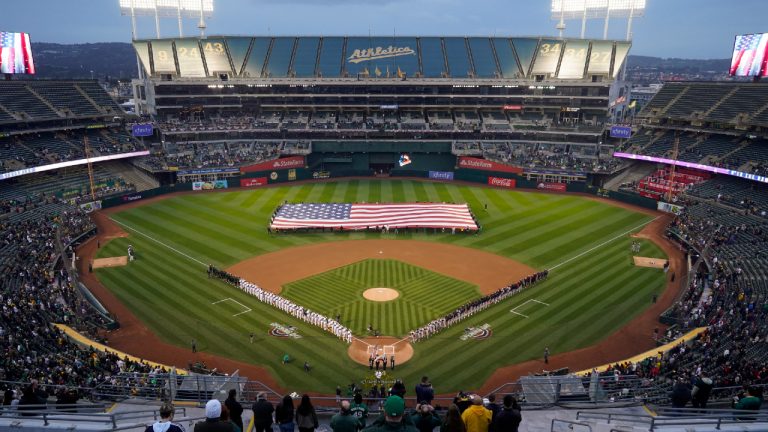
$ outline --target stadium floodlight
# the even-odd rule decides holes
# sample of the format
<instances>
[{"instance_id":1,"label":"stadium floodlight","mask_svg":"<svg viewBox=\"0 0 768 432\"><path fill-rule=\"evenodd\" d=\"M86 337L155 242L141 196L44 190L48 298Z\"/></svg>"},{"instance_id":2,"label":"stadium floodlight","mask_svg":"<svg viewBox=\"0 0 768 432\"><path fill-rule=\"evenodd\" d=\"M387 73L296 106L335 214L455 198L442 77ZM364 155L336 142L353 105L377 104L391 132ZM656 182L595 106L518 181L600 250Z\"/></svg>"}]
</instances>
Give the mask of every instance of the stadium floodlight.
<instances>
[{"instance_id":1,"label":"stadium floodlight","mask_svg":"<svg viewBox=\"0 0 768 432\"><path fill-rule=\"evenodd\" d=\"M627 39L631 39L631 27L633 18L644 16L646 5L646 0L552 0L551 5L551 18L560 21L557 28L564 27L564 20L571 19L582 19L581 37L583 38L586 30L586 21L589 19L605 19L604 32L604 39L607 38L609 18L628 18Z\"/></svg>"},{"instance_id":2,"label":"stadium floodlight","mask_svg":"<svg viewBox=\"0 0 768 432\"><path fill-rule=\"evenodd\" d=\"M214 0L119 0L121 15L151 16L172 17L183 16L187 18L194 18L198 17L202 14L209 18L213 15L214 7Z\"/></svg>"}]
</instances>

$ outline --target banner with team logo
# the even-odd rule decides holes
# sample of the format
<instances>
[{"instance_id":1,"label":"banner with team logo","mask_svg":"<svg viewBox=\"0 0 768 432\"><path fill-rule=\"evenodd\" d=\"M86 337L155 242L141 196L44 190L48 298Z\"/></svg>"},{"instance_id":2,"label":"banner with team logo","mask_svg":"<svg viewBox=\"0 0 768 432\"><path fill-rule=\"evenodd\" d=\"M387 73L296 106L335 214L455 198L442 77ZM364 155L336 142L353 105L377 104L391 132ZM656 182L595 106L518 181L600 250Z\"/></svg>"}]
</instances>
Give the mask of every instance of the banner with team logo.
<instances>
[{"instance_id":1,"label":"banner with team logo","mask_svg":"<svg viewBox=\"0 0 768 432\"><path fill-rule=\"evenodd\" d=\"M228 180L215 180L213 181L208 181L202 182L204 181L193 182L192 189L194 191L209 190L220 189L224 189L228 188Z\"/></svg>"},{"instance_id":2,"label":"banner with team logo","mask_svg":"<svg viewBox=\"0 0 768 432\"><path fill-rule=\"evenodd\" d=\"M280 338L288 338L299 339L303 337L298 334L297 328L292 326L282 324L273 322L270 325L269 335Z\"/></svg>"},{"instance_id":3,"label":"banner with team logo","mask_svg":"<svg viewBox=\"0 0 768 432\"><path fill-rule=\"evenodd\" d=\"M684 207L677 205L659 201L657 204L657 209L664 212L671 213L677 215L684 209Z\"/></svg>"},{"instance_id":4,"label":"banner with team logo","mask_svg":"<svg viewBox=\"0 0 768 432\"><path fill-rule=\"evenodd\" d=\"M541 182L537 184L537 189L546 190L550 190L560 192L565 192L566 190L566 184L564 183L555 183L545 182Z\"/></svg>"},{"instance_id":5,"label":"banner with team logo","mask_svg":"<svg viewBox=\"0 0 768 432\"><path fill-rule=\"evenodd\" d=\"M490 176L488 178L488 185L500 187L510 188L511 189L516 187L516 180L514 179L503 178Z\"/></svg>"},{"instance_id":6,"label":"banner with team logo","mask_svg":"<svg viewBox=\"0 0 768 432\"><path fill-rule=\"evenodd\" d=\"M89 213L94 212L92 211L100 210L102 207L102 203L99 199L98 201L88 202L80 205L80 207L84 212Z\"/></svg>"},{"instance_id":7,"label":"banner with team logo","mask_svg":"<svg viewBox=\"0 0 768 432\"><path fill-rule=\"evenodd\" d=\"M460 340L465 341L470 339L479 340L483 340L488 338L492 336L492 330L490 324L486 323L481 326L477 327L471 327L467 328L464 332L459 338Z\"/></svg>"}]
</instances>

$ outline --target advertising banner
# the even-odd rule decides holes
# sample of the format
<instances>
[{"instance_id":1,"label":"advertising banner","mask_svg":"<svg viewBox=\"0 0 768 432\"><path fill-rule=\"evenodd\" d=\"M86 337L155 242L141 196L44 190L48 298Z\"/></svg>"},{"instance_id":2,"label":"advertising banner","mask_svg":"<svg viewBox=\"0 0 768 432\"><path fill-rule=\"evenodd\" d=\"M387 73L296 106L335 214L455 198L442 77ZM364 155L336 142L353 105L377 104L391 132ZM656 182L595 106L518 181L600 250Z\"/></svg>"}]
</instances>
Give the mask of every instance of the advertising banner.
<instances>
[{"instance_id":1,"label":"advertising banner","mask_svg":"<svg viewBox=\"0 0 768 432\"><path fill-rule=\"evenodd\" d=\"M213 181L205 181L193 182L192 190L195 191L205 190L224 189L228 187L228 180L215 180Z\"/></svg>"},{"instance_id":2,"label":"advertising banner","mask_svg":"<svg viewBox=\"0 0 768 432\"><path fill-rule=\"evenodd\" d=\"M632 130L631 127L625 126L611 126L610 131L610 137L615 138L630 139Z\"/></svg>"},{"instance_id":3,"label":"advertising banner","mask_svg":"<svg viewBox=\"0 0 768 432\"><path fill-rule=\"evenodd\" d=\"M99 210L102 208L101 204L102 204L100 200L97 201L89 202L80 205L80 207L84 212L89 213L93 212L94 211Z\"/></svg>"},{"instance_id":4,"label":"advertising banner","mask_svg":"<svg viewBox=\"0 0 768 432\"><path fill-rule=\"evenodd\" d=\"M247 166L241 167L240 171L244 173L248 172L261 171L281 170L295 168L303 168L305 164L304 156L292 156L290 157L282 158Z\"/></svg>"},{"instance_id":5,"label":"advertising banner","mask_svg":"<svg viewBox=\"0 0 768 432\"><path fill-rule=\"evenodd\" d=\"M488 185L500 187L510 188L516 188L516 179L510 179L490 176L488 178Z\"/></svg>"},{"instance_id":6,"label":"advertising banner","mask_svg":"<svg viewBox=\"0 0 768 432\"><path fill-rule=\"evenodd\" d=\"M296 169L289 169L288 172L288 180L291 181L295 181L296 179Z\"/></svg>"},{"instance_id":7,"label":"advertising banner","mask_svg":"<svg viewBox=\"0 0 768 432\"><path fill-rule=\"evenodd\" d=\"M664 212L671 213L677 215L684 209L684 207L677 205L659 201L657 204L657 209Z\"/></svg>"},{"instance_id":8,"label":"advertising banner","mask_svg":"<svg viewBox=\"0 0 768 432\"><path fill-rule=\"evenodd\" d=\"M242 179L240 181L240 186L243 187L253 187L266 185L268 182L267 177L260 177L256 178L252 178Z\"/></svg>"},{"instance_id":9,"label":"advertising banner","mask_svg":"<svg viewBox=\"0 0 768 432\"><path fill-rule=\"evenodd\" d=\"M454 180L454 172L433 171L429 171L429 177L430 179L441 180Z\"/></svg>"},{"instance_id":10,"label":"advertising banner","mask_svg":"<svg viewBox=\"0 0 768 432\"><path fill-rule=\"evenodd\" d=\"M519 167L511 166L483 159L468 157L460 157L458 163L459 168L502 172L520 174L524 171Z\"/></svg>"},{"instance_id":11,"label":"advertising banner","mask_svg":"<svg viewBox=\"0 0 768 432\"><path fill-rule=\"evenodd\" d=\"M537 189L557 191L558 192L565 192L566 190L566 184L564 183L555 183L545 182L541 182L537 184Z\"/></svg>"},{"instance_id":12,"label":"advertising banner","mask_svg":"<svg viewBox=\"0 0 768 432\"><path fill-rule=\"evenodd\" d=\"M240 172L239 168L216 168L202 169L182 170L178 170L178 175L192 175L213 174L224 173L231 174L235 174Z\"/></svg>"},{"instance_id":13,"label":"advertising banner","mask_svg":"<svg viewBox=\"0 0 768 432\"><path fill-rule=\"evenodd\" d=\"M140 200L144 197L143 196L142 194L134 194L130 195L126 195L121 197L121 199L124 203L136 201Z\"/></svg>"},{"instance_id":14,"label":"advertising banner","mask_svg":"<svg viewBox=\"0 0 768 432\"><path fill-rule=\"evenodd\" d=\"M132 135L135 137L145 137L153 135L153 124L133 124L132 127Z\"/></svg>"},{"instance_id":15,"label":"advertising banner","mask_svg":"<svg viewBox=\"0 0 768 432\"><path fill-rule=\"evenodd\" d=\"M312 175L313 179L327 179L331 177L331 173L328 171L314 171Z\"/></svg>"}]
</instances>

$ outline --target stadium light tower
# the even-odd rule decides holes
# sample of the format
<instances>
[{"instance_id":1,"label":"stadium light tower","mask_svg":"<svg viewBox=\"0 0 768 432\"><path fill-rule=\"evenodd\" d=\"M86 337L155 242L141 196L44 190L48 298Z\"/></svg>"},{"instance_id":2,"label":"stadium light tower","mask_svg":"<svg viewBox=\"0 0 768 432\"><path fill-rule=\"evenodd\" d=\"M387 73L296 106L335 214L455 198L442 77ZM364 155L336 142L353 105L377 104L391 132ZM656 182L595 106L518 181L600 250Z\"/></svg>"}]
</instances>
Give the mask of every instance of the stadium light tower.
<instances>
[{"instance_id":1,"label":"stadium light tower","mask_svg":"<svg viewBox=\"0 0 768 432\"><path fill-rule=\"evenodd\" d=\"M205 27L205 18L209 18L213 15L214 9L214 0L119 0L121 14L131 16L132 22L132 38L137 39L136 28L136 17L141 16L151 16L155 18L156 33L156 37L160 38L160 18L177 18L179 30L179 37L183 36L182 18L194 19L199 18L198 28L204 31Z\"/></svg>"},{"instance_id":2,"label":"stadium light tower","mask_svg":"<svg viewBox=\"0 0 768 432\"><path fill-rule=\"evenodd\" d=\"M551 5L551 18L554 20L559 20L558 29L562 26L564 27L564 20L571 20L580 19L582 23L581 30L581 38L585 38L586 24L587 20L592 19L604 19L603 39L607 39L608 35L609 22L611 18L628 18L627 33L627 40L631 40L631 28L633 18L644 16L646 5L646 0L552 0Z\"/></svg>"}]
</instances>

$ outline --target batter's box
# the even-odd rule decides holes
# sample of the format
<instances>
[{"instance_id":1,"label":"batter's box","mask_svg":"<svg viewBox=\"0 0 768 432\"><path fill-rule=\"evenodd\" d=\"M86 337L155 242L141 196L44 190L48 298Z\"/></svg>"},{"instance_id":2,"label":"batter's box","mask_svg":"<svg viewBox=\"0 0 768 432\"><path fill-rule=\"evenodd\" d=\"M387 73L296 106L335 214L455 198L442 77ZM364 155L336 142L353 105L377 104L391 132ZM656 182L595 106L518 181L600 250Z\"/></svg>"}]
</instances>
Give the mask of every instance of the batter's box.
<instances>
[{"instance_id":1,"label":"batter's box","mask_svg":"<svg viewBox=\"0 0 768 432\"><path fill-rule=\"evenodd\" d=\"M524 318L529 318L529 316L519 312L517 310L521 308L531 302L539 304L547 307L551 305L550 304L534 299L531 299L527 300L523 303L510 310L511 313L515 314Z\"/></svg>"},{"instance_id":2,"label":"batter's box","mask_svg":"<svg viewBox=\"0 0 768 432\"><path fill-rule=\"evenodd\" d=\"M215 305L226 301L230 301L236 303L241 306L244 310L241 312L232 315L233 317L241 315L252 311L252 309L244 305L238 301L231 298L226 298L212 303L212 305Z\"/></svg>"}]
</instances>

